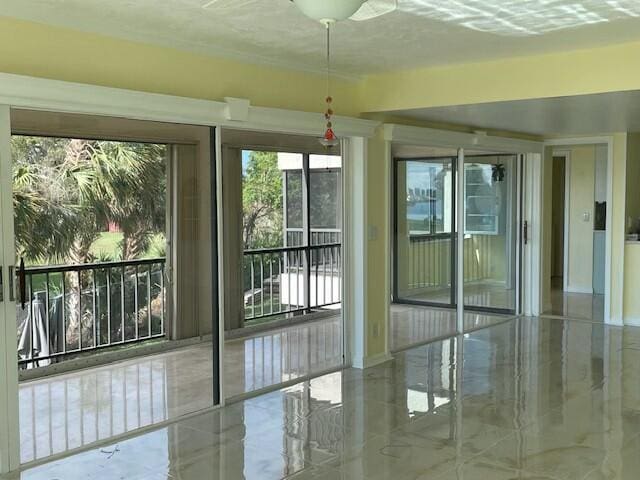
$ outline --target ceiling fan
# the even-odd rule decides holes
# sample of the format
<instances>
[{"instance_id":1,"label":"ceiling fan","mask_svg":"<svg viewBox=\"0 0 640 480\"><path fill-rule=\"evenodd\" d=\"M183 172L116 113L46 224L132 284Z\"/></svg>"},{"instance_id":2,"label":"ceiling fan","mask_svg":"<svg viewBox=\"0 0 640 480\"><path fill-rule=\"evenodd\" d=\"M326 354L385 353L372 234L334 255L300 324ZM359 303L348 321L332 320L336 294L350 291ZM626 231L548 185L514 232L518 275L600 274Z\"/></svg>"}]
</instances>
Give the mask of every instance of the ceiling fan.
<instances>
[{"instance_id":1,"label":"ceiling fan","mask_svg":"<svg viewBox=\"0 0 640 480\"><path fill-rule=\"evenodd\" d=\"M397 9L397 0L289 0L293 3L307 16L322 23L331 23L348 19L356 21L360 21L369 20L392 12Z\"/></svg>"},{"instance_id":2,"label":"ceiling fan","mask_svg":"<svg viewBox=\"0 0 640 480\"><path fill-rule=\"evenodd\" d=\"M372 19L386 14L395 11L397 7L398 0L289 0L299 8L302 13L311 18L326 24L348 19L356 21L362 21ZM225 9L236 8L240 6L250 5L256 0L209 0L201 6L205 9L212 7L220 9Z\"/></svg>"}]
</instances>

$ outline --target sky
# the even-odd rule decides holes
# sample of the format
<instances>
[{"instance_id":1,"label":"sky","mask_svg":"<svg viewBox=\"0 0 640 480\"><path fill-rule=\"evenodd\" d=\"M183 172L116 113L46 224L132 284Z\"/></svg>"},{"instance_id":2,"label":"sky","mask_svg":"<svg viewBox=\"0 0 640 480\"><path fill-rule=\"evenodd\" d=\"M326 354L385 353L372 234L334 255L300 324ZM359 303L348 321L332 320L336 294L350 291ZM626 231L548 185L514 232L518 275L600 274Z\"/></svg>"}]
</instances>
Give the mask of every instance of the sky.
<instances>
[{"instance_id":1,"label":"sky","mask_svg":"<svg viewBox=\"0 0 640 480\"><path fill-rule=\"evenodd\" d=\"M251 151L247 150L242 150L242 166L243 176L246 172L247 166L248 166L249 158Z\"/></svg>"}]
</instances>

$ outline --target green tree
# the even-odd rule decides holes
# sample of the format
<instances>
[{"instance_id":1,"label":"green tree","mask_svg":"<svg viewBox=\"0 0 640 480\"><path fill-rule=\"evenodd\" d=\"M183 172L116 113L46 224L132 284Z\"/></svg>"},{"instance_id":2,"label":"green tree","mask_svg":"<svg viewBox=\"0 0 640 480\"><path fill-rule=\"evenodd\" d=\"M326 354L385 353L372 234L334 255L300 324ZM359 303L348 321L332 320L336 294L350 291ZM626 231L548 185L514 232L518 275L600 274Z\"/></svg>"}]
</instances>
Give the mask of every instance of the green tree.
<instances>
[{"instance_id":1,"label":"green tree","mask_svg":"<svg viewBox=\"0 0 640 480\"><path fill-rule=\"evenodd\" d=\"M125 259L139 258L149 246L152 236L165 230L165 163L166 148L162 145L75 139L14 136L12 141L15 225L17 253L30 263L84 263L95 260L90 252L92 245L110 221L121 226L123 238L119 251L113 256Z\"/></svg>"},{"instance_id":2,"label":"green tree","mask_svg":"<svg viewBox=\"0 0 640 480\"><path fill-rule=\"evenodd\" d=\"M249 156L248 164L243 179L243 237L244 245L246 249L283 246L282 173L278 167L277 156L276 152L262 152L252 151Z\"/></svg>"}]
</instances>

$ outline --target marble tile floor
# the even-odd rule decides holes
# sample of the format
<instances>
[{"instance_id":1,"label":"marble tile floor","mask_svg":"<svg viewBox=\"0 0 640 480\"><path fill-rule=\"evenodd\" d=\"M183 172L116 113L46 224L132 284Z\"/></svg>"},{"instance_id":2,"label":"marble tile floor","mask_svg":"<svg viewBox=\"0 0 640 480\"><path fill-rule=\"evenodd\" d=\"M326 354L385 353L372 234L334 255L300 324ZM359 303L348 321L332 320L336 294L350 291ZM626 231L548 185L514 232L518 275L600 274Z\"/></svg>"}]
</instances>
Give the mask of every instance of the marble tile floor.
<instances>
[{"instance_id":1,"label":"marble tile floor","mask_svg":"<svg viewBox=\"0 0 640 480\"><path fill-rule=\"evenodd\" d=\"M615 327L570 320L520 318L395 354L393 361L362 371L350 368L186 419L130 439L32 468L7 478L29 480L77 479L190 480L223 479L432 480L566 480L637 479L640 465L640 329Z\"/></svg>"},{"instance_id":2,"label":"marble tile floor","mask_svg":"<svg viewBox=\"0 0 640 480\"><path fill-rule=\"evenodd\" d=\"M604 322L604 295L579 293L564 292L561 288L552 288L550 299L550 308L544 312L544 315L558 316L570 318L579 319L595 322Z\"/></svg>"},{"instance_id":3,"label":"marble tile floor","mask_svg":"<svg viewBox=\"0 0 640 480\"><path fill-rule=\"evenodd\" d=\"M442 309L403 304L392 304L391 309L391 324L390 347L392 351L396 351L444 337L454 335L456 331L456 311L451 309ZM471 312L466 312L464 321L465 331L470 331L503 322L514 317L508 315L486 314Z\"/></svg>"},{"instance_id":4,"label":"marble tile floor","mask_svg":"<svg viewBox=\"0 0 640 480\"><path fill-rule=\"evenodd\" d=\"M23 463L44 458L86 446L96 442L170 420L213 406L212 345L204 343L198 345L107 365L21 383L19 395L20 416L21 458ZM250 337L225 342L224 367L226 394L227 398L340 366L342 362L342 353L340 317L333 316L323 320L282 328Z\"/></svg>"},{"instance_id":5,"label":"marble tile floor","mask_svg":"<svg viewBox=\"0 0 640 480\"><path fill-rule=\"evenodd\" d=\"M471 284L465 284L464 291L464 304L467 306L486 307L510 310L515 310L516 294L515 290L501 287L492 283L475 283ZM401 294L405 297L412 300L448 304L451 302L451 288L438 288L436 289L419 291L419 293L411 293L411 291Z\"/></svg>"}]
</instances>

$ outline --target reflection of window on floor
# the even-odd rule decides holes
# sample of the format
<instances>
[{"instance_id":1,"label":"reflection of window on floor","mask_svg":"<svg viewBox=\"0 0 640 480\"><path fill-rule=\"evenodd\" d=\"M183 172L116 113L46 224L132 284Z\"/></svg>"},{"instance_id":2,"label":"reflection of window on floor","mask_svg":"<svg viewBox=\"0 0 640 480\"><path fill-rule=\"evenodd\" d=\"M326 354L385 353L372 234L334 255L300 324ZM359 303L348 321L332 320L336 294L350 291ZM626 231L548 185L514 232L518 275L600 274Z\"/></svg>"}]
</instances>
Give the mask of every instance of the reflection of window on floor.
<instances>
[{"instance_id":1,"label":"reflection of window on floor","mask_svg":"<svg viewBox=\"0 0 640 480\"><path fill-rule=\"evenodd\" d=\"M89 351L147 340L164 336L165 306L163 273L165 264L166 170L167 145L51 137L13 136L12 143L16 253L24 262L25 304L17 307L19 364L24 368L42 366Z\"/></svg>"},{"instance_id":2,"label":"reflection of window on floor","mask_svg":"<svg viewBox=\"0 0 640 480\"><path fill-rule=\"evenodd\" d=\"M262 323L319 310L339 308L341 299L341 215L342 209L341 160L340 156L274 152L242 151L243 183L242 187L244 259L243 264L244 292L244 317L247 324Z\"/></svg>"}]
</instances>

